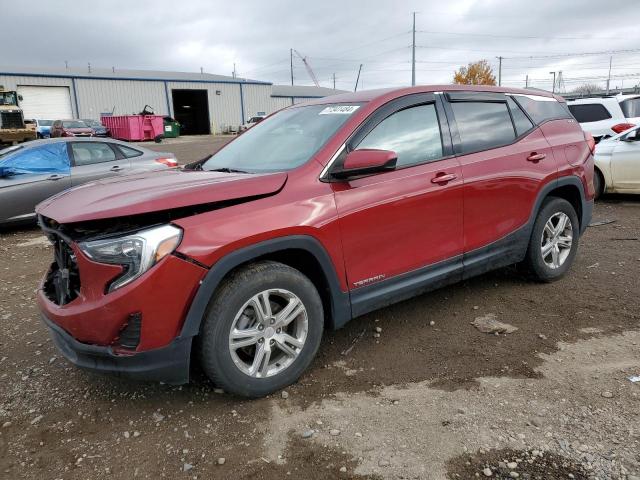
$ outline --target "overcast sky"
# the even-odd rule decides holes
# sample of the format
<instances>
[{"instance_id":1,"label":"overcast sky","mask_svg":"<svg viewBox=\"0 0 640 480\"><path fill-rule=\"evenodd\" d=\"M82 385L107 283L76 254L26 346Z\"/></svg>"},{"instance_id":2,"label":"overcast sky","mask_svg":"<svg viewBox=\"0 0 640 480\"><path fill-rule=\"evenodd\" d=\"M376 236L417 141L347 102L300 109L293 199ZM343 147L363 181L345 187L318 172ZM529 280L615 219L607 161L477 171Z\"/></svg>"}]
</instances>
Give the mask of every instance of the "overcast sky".
<instances>
[{"instance_id":1,"label":"overcast sky","mask_svg":"<svg viewBox=\"0 0 640 480\"><path fill-rule=\"evenodd\" d=\"M119 68L188 71L204 70L210 73L230 75L235 61L238 76L281 83L290 83L289 48L294 48L307 58L321 85L330 87L335 72L337 88L353 90L359 64L363 63L361 83L365 89L411 84L411 12L416 10L417 83L450 83L455 69L468 62L484 58L491 62L497 78L497 56L503 56L503 85L524 86L526 74L532 86L551 89L551 71L562 71L567 91L584 82L605 83L608 72L610 52L613 52L612 86L635 86L640 80L640 3L636 0L617 1L575 0L484 0L416 1L386 0L308 2L276 0L261 1L131 0L30 2L22 0L2 0L3 23L0 32L4 47L0 59L0 71L7 66L64 67L65 60L73 67ZM294 58L295 84L313 84L300 59Z\"/></svg>"}]
</instances>

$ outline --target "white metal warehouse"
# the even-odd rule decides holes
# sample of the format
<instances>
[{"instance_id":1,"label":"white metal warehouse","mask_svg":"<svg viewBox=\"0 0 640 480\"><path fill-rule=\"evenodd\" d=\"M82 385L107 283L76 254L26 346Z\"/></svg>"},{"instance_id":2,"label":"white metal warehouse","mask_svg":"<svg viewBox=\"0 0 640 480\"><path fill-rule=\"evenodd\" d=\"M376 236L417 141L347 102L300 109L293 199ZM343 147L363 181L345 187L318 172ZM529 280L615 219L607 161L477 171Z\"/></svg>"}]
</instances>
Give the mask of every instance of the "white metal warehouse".
<instances>
[{"instance_id":1,"label":"white metal warehouse","mask_svg":"<svg viewBox=\"0 0 640 480\"><path fill-rule=\"evenodd\" d=\"M314 98L318 98L341 92L333 89L308 86L278 86L268 82L204 73L196 73L108 69L41 69L21 67L0 67L0 85L10 90L17 90L23 99L21 103L25 118L50 119L98 119L103 115L121 115L139 113L147 105L153 108L156 114L171 116L183 124L185 134L197 134L220 133L230 126L238 126L254 115L268 114L292 104Z\"/></svg>"}]
</instances>

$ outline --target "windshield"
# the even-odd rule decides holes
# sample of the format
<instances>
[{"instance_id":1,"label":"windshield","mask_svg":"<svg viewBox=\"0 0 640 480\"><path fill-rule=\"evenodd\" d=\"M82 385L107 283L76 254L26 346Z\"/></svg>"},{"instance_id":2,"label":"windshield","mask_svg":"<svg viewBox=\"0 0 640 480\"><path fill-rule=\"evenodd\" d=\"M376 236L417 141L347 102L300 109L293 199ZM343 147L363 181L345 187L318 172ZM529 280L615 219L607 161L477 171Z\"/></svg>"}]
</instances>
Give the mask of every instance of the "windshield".
<instances>
[{"instance_id":1,"label":"windshield","mask_svg":"<svg viewBox=\"0 0 640 480\"><path fill-rule=\"evenodd\" d=\"M53 121L51 120L38 120L38 124L41 126L52 126Z\"/></svg>"},{"instance_id":2,"label":"windshield","mask_svg":"<svg viewBox=\"0 0 640 480\"><path fill-rule=\"evenodd\" d=\"M19 145L13 145L15 146L10 146L6 148L2 149L0 149L0 160L4 159L7 155L16 151L23 148L23 146Z\"/></svg>"},{"instance_id":3,"label":"windshield","mask_svg":"<svg viewBox=\"0 0 640 480\"><path fill-rule=\"evenodd\" d=\"M63 127L66 128L87 128L87 126L84 122L80 121L70 120L72 121L63 121Z\"/></svg>"},{"instance_id":4,"label":"windshield","mask_svg":"<svg viewBox=\"0 0 640 480\"><path fill-rule=\"evenodd\" d=\"M620 103L621 108L626 118L640 117L640 97L636 98L633 98L625 100Z\"/></svg>"},{"instance_id":5,"label":"windshield","mask_svg":"<svg viewBox=\"0 0 640 480\"><path fill-rule=\"evenodd\" d=\"M95 120L83 120L84 123L90 127L102 127L102 125L99 121Z\"/></svg>"},{"instance_id":6,"label":"windshield","mask_svg":"<svg viewBox=\"0 0 640 480\"><path fill-rule=\"evenodd\" d=\"M212 156L202 166L202 170L216 170L220 169L237 170L253 173L289 170L304 164L320 149L359 107L359 105L313 105L291 108L281 111L262 121Z\"/></svg>"},{"instance_id":7,"label":"windshield","mask_svg":"<svg viewBox=\"0 0 640 480\"><path fill-rule=\"evenodd\" d=\"M17 105L17 101L15 92L0 92L0 105Z\"/></svg>"}]
</instances>

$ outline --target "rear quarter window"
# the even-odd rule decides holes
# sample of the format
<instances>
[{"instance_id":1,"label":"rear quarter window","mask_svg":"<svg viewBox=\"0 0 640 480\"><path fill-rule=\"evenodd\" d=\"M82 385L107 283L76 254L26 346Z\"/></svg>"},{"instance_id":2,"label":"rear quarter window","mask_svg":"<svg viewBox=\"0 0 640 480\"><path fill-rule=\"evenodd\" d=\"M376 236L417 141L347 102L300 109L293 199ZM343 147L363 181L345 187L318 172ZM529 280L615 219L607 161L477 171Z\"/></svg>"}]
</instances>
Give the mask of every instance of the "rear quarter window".
<instances>
[{"instance_id":1,"label":"rear quarter window","mask_svg":"<svg viewBox=\"0 0 640 480\"><path fill-rule=\"evenodd\" d=\"M640 98L631 98L620 102L620 106L626 118L640 117Z\"/></svg>"},{"instance_id":2,"label":"rear quarter window","mask_svg":"<svg viewBox=\"0 0 640 480\"><path fill-rule=\"evenodd\" d=\"M566 104L558 101L555 98L538 95L512 94L512 98L518 102L537 125L549 120L562 119L571 119L573 117Z\"/></svg>"},{"instance_id":3,"label":"rear quarter window","mask_svg":"<svg viewBox=\"0 0 640 480\"><path fill-rule=\"evenodd\" d=\"M137 157L143 155L143 152L140 151L136 149L122 145L116 145L116 146L120 151L125 158L132 158Z\"/></svg>"},{"instance_id":4,"label":"rear quarter window","mask_svg":"<svg viewBox=\"0 0 640 480\"><path fill-rule=\"evenodd\" d=\"M576 104L568 105L569 110L579 123L586 123L600 121L613 118L604 105L595 103L593 104Z\"/></svg>"}]
</instances>

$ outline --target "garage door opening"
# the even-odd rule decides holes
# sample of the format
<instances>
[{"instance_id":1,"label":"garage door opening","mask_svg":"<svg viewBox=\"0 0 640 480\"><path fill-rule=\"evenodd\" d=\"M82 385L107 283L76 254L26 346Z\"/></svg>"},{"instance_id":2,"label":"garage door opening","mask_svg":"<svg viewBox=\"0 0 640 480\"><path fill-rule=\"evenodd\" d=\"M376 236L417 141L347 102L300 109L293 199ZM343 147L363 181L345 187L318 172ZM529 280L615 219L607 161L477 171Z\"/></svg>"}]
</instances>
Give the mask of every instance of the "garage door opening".
<instances>
[{"instance_id":1,"label":"garage door opening","mask_svg":"<svg viewBox=\"0 0 640 480\"><path fill-rule=\"evenodd\" d=\"M37 86L17 85L17 91L23 98L20 104L24 114L24 118L44 120L65 120L74 118L71 105L71 99L69 87L63 86Z\"/></svg>"},{"instance_id":2,"label":"garage door opening","mask_svg":"<svg viewBox=\"0 0 640 480\"><path fill-rule=\"evenodd\" d=\"M209 120L208 97L206 90L172 90L174 118L181 124L181 134L188 135L203 135L211 133Z\"/></svg>"}]
</instances>

